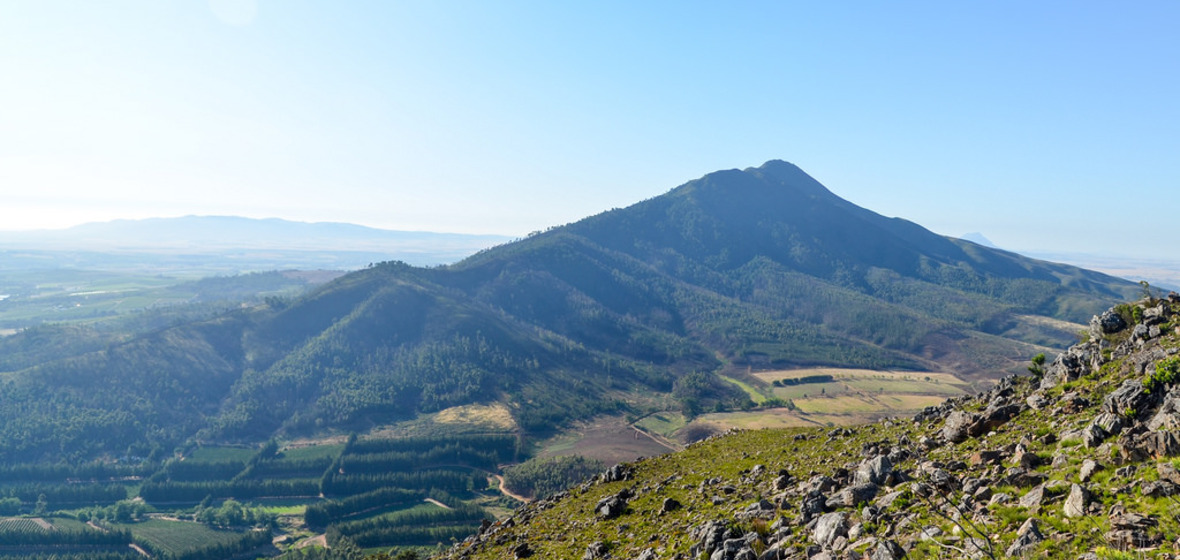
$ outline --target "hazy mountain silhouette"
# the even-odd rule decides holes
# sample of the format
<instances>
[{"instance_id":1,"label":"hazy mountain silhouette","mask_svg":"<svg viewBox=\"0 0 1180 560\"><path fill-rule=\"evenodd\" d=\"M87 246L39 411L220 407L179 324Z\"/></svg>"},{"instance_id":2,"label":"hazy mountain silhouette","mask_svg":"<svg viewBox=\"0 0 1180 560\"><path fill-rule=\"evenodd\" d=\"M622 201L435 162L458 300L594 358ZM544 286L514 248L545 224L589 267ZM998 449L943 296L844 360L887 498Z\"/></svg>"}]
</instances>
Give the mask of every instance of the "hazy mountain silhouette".
<instances>
[{"instance_id":1,"label":"hazy mountain silhouette","mask_svg":"<svg viewBox=\"0 0 1180 560\"><path fill-rule=\"evenodd\" d=\"M386 230L344 223L308 223L274 219L257 219L228 216L187 216L174 218L157 218L90 223L60 230L0 232L0 250L9 249L8 268L33 267L44 268L61 267L99 269L205 270L209 273L286 268L322 268L355 269L381 260L401 260L423 266L452 263L482 249L510 241L508 236Z\"/></svg>"}]
</instances>

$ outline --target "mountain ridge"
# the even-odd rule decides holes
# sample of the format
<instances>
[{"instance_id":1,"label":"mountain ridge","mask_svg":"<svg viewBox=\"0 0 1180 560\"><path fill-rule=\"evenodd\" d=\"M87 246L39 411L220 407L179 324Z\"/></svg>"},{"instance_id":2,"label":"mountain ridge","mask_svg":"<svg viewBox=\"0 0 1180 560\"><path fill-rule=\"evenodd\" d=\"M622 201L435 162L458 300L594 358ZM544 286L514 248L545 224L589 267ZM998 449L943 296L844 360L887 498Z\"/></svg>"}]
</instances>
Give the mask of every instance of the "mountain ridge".
<instances>
[{"instance_id":1,"label":"mountain ridge","mask_svg":"<svg viewBox=\"0 0 1180 560\"><path fill-rule=\"evenodd\" d=\"M480 252L452 265L427 269L390 261L356 271L294 301L276 301L197 325L177 326L161 345L128 344L8 374L0 393L15 383L44 392L32 414L0 410L9 429L0 433L10 455L50 448L52 441L4 440L42 423L79 421L84 427L116 425L111 438L94 440L87 453L121 453L126 446L174 445L186 437L257 441L283 434L305 434L323 430L363 430L379 424L470 403L505 402L524 434L542 434L581 419L609 412L679 409L688 414L744 407L748 396L715 374L813 365L950 372L984 384L999 371L1020 369L1030 355L1072 342L1074 333L1053 322L1030 320L1034 314L1079 323L1140 287L1111 277L946 238L905 220L884 217L837 197L794 165L772 161L761 168L721 171L686 183L660 196ZM91 367L129 377L146 368L176 382L170 395L194 403L183 425L196 430L185 437L161 425L135 426L132 417L164 417L160 400L143 391L136 409L108 390L95 390L82 379L58 387L37 381L62 368L78 371ZM199 373L228 358L230 385L201 385ZM72 406L83 412L63 420L54 416ZM127 387L150 386L128 377Z\"/></svg>"}]
</instances>

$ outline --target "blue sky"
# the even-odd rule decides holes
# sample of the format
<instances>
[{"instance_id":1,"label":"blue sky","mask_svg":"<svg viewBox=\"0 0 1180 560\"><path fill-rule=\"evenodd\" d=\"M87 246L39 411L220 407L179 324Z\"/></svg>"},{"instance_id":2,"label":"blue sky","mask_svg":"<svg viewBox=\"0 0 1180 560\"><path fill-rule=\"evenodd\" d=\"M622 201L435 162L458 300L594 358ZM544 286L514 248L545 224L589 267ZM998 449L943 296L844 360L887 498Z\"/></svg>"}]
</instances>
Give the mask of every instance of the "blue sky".
<instances>
[{"instance_id":1,"label":"blue sky","mask_svg":"<svg viewBox=\"0 0 1180 560\"><path fill-rule=\"evenodd\" d=\"M951 235L978 231L1006 249L1128 255L1175 255L1169 230L1180 171L1180 2L588 2L205 0L0 0L0 229L53 228L116 218L216 214L359 223L376 227L518 235L642 200L714 170L757 166L769 159L791 160L850 202Z\"/></svg>"}]
</instances>

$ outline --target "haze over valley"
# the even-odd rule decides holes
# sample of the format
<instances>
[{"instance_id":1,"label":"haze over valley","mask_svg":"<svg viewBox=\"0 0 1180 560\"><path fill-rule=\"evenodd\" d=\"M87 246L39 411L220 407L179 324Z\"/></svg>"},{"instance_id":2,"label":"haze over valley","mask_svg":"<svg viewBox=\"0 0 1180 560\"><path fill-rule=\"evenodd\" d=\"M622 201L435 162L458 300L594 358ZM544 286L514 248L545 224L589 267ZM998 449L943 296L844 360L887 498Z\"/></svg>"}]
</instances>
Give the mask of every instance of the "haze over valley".
<instances>
[{"instance_id":1,"label":"haze over valley","mask_svg":"<svg viewBox=\"0 0 1180 560\"><path fill-rule=\"evenodd\" d=\"M1180 295L1180 262L1170 224L1178 172L1180 4L1151 0L1129 4L964 3L634 2L322 2L239 0L85 2L0 2L0 450L0 560L457 560L554 558L668 560L875 560L1032 557L1107 560L1180 557Z\"/></svg>"}]
</instances>

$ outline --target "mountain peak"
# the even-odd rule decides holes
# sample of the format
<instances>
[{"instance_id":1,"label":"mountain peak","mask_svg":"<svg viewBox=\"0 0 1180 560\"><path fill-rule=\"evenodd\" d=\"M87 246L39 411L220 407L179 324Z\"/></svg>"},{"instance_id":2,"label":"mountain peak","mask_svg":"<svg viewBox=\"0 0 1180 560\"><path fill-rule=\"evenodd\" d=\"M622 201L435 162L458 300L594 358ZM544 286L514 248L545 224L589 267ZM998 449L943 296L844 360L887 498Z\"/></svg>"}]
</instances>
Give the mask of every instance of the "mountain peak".
<instances>
[{"instance_id":1,"label":"mountain peak","mask_svg":"<svg viewBox=\"0 0 1180 560\"><path fill-rule=\"evenodd\" d=\"M794 164L781 160L769 160L760 167L747 169L746 172L761 175L775 180L781 184L788 185L809 194L818 195L835 196L833 193L801 168Z\"/></svg>"}]
</instances>

